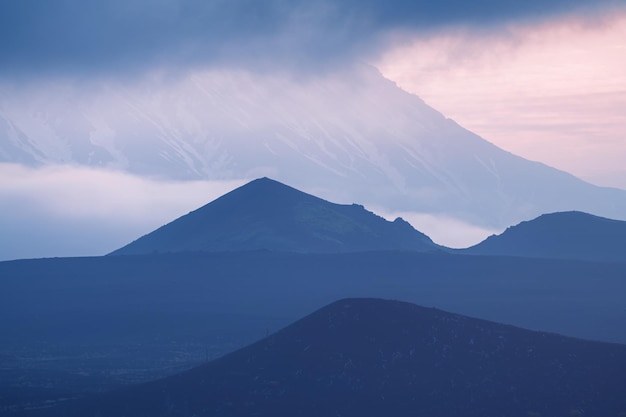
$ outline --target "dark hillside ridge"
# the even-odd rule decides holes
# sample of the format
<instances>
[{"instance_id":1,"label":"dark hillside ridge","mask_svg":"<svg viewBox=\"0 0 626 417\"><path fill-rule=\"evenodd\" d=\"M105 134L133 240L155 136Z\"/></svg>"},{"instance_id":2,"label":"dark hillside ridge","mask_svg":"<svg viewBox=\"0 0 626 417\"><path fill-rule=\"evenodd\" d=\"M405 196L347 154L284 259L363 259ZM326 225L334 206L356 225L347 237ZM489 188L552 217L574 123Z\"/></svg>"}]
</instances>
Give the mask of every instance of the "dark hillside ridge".
<instances>
[{"instance_id":1,"label":"dark hillside ridge","mask_svg":"<svg viewBox=\"0 0 626 417\"><path fill-rule=\"evenodd\" d=\"M603 417L620 417L626 408L626 346L581 340L548 333L531 331L402 302L373 299L346 299L327 306L262 340L207 364L169 378L74 402L68 402L51 409L27 412L31 416L99 417L208 416L376 416L418 416L459 417L507 416L512 417L585 415Z\"/></svg>"},{"instance_id":2,"label":"dark hillside ridge","mask_svg":"<svg viewBox=\"0 0 626 417\"><path fill-rule=\"evenodd\" d=\"M368 211L361 205L343 205L331 203L267 178L262 178L253 181L166 225L111 253L111 255L126 255L194 251L235 251L264 249L269 250L299 252L348 252L378 250L398 250L431 251L440 249L430 238L414 229L410 224L399 218L391 222Z\"/></svg>"},{"instance_id":3,"label":"dark hillside ridge","mask_svg":"<svg viewBox=\"0 0 626 417\"><path fill-rule=\"evenodd\" d=\"M544 258L573 259L600 261L626 261L626 222L604 218L581 212L572 211L547 214L543 215L533 220L524 222L509 228L500 235L494 235L477 245L459 252L463 253L481 255L499 255Z\"/></svg>"},{"instance_id":4,"label":"dark hillside ridge","mask_svg":"<svg viewBox=\"0 0 626 417\"><path fill-rule=\"evenodd\" d=\"M492 256L472 256L403 251L304 254L291 252L253 251L249 252L198 252L83 258L58 258L0 262L0 403L0 411L69 398L133 382L143 382L167 376L246 345L331 301L349 297L371 297L397 299L517 326L589 339L626 343L626 263Z\"/></svg>"}]
</instances>

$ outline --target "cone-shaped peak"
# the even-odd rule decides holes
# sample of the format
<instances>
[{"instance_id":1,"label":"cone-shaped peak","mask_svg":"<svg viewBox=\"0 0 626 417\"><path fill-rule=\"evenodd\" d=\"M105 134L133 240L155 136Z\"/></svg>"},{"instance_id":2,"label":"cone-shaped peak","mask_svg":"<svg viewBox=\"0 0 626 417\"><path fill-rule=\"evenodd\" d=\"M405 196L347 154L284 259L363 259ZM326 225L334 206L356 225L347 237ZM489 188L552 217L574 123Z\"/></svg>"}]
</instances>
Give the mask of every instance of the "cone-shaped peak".
<instances>
[{"instance_id":1,"label":"cone-shaped peak","mask_svg":"<svg viewBox=\"0 0 626 417\"><path fill-rule=\"evenodd\" d=\"M302 252L349 252L373 250L405 250L428 251L439 249L429 238L402 221L390 222L357 204L347 205L335 204L305 193L269 178L259 178L228 193L208 204L168 224L112 253L116 255L127 254L141 254L157 252L267 250Z\"/></svg>"}]
</instances>

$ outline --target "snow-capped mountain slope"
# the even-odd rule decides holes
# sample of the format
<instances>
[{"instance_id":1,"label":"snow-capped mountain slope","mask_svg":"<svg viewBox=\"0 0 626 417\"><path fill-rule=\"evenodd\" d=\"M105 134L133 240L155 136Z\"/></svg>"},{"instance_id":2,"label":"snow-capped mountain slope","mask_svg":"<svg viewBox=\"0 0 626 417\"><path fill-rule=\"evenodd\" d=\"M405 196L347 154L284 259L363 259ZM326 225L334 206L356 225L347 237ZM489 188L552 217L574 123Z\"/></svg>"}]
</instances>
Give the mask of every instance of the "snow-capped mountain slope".
<instances>
[{"instance_id":1,"label":"snow-capped mountain slope","mask_svg":"<svg viewBox=\"0 0 626 417\"><path fill-rule=\"evenodd\" d=\"M626 192L595 187L558 170L511 155L465 129L384 78L373 68L360 68L337 75L299 79L239 72L200 72L175 78L155 77L137 84L108 84L84 86L36 86L27 91L0 86L0 161L33 165L66 163L120 169L136 174L169 179L237 179L270 176L327 199L346 203L357 202L398 212L407 211L441 214L484 226L504 227L546 212L578 210L622 220L626 215Z\"/></svg>"}]
</instances>

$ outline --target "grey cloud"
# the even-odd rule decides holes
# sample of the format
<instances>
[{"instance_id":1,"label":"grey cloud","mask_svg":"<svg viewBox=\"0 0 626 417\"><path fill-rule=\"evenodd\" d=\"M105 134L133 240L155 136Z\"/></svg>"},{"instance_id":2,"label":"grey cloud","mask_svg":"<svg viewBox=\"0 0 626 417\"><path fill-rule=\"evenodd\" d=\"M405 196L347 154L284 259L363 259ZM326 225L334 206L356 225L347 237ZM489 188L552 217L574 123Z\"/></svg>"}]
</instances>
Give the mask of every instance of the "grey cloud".
<instances>
[{"instance_id":1,"label":"grey cloud","mask_svg":"<svg viewBox=\"0 0 626 417\"><path fill-rule=\"evenodd\" d=\"M0 4L0 73L16 75L47 73L110 73L139 71L156 66L185 67L192 65L252 65L256 67L293 66L304 68L349 61L377 51L384 46L388 35L397 32L427 31L450 25L465 25L488 27L515 19L531 19L595 8L600 9L624 4L623 0L597 0L590 6L588 0L531 0L523 1L477 0L469 2L458 0L342 0L94 0L3 0Z\"/></svg>"}]
</instances>

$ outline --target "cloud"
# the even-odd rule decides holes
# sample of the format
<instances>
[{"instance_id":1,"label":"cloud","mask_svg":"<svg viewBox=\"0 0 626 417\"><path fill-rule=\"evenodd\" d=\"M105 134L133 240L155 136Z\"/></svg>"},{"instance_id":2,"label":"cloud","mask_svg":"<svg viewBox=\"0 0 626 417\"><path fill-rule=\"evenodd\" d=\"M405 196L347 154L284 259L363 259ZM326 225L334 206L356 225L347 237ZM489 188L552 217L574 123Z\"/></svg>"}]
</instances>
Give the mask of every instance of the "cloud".
<instances>
[{"instance_id":1,"label":"cloud","mask_svg":"<svg viewBox=\"0 0 626 417\"><path fill-rule=\"evenodd\" d=\"M491 228L481 227L464 221L460 219L441 214L406 211L389 211L384 208L372 206L371 210L377 214L391 221L399 217L410 223L414 228L430 237L436 243L451 248L466 248L472 246L481 242L491 235L496 234L500 234L504 230Z\"/></svg>"},{"instance_id":2,"label":"cloud","mask_svg":"<svg viewBox=\"0 0 626 417\"><path fill-rule=\"evenodd\" d=\"M119 172L64 166L50 166L38 169L33 169L14 164L0 164L0 236L11 238L0 239L0 260L40 257L103 255L205 204L243 184L245 180L168 182L151 180Z\"/></svg>"},{"instance_id":3,"label":"cloud","mask_svg":"<svg viewBox=\"0 0 626 417\"><path fill-rule=\"evenodd\" d=\"M623 72L626 67L626 10L590 24L583 18L568 17L539 23L511 25L506 34L483 34L454 31L416 39L413 43L389 51L378 65L384 75L395 81L405 90L416 94L451 118L495 144L525 158L538 160L600 185L626 188L623 162L626 157L626 143L623 139L626 134L623 112L626 101L626 79Z\"/></svg>"},{"instance_id":4,"label":"cloud","mask_svg":"<svg viewBox=\"0 0 626 417\"><path fill-rule=\"evenodd\" d=\"M33 75L127 74L165 66L172 69L211 65L252 66L257 69L295 66L300 70L349 62L376 54L403 33L430 31L453 25L467 25L482 28L489 27L513 20L545 18L556 14L605 9L623 4L617 0L602 0L591 3L586 0L531 0L520 2L442 0L437 2L425 0L183 0L7 0L0 3L0 50L2 54L1 70L4 76Z\"/></svg>"}]
</instances>

